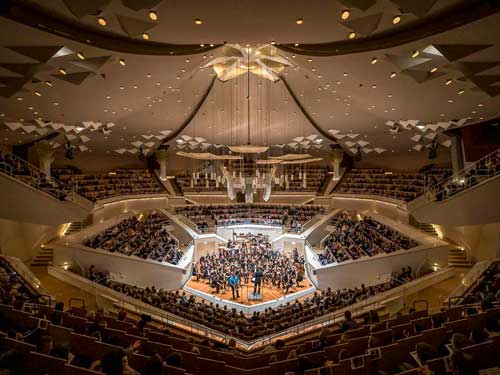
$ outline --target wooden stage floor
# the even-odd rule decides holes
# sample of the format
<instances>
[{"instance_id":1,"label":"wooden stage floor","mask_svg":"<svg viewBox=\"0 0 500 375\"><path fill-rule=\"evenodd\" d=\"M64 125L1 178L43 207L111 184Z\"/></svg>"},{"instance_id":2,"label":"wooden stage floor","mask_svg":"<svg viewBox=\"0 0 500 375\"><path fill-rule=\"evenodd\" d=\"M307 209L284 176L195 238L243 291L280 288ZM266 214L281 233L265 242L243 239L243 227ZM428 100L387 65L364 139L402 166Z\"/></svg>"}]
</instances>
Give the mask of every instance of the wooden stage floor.
<instances>
[{"instance_id":1,"label":"wooden stage floor","mask_svg":"<svg viewBox=\"0 0 500 375\"><path fill-rule=\"evenodd\" d=\"M227 300L247 305L253 305L280 298L285 295L283 289L279 289L270 285L266 285L262 284L261 291L264 299L255 301L251 300L248 300L248 292L253 292L253 283L243 284L240 290L240 298L232 300L232 293L231 289L227 290L223 293L216 294L214 289L212 289L206 280L196 281L196 277L191 277L186 286L217 297ZM290 288L287 295L310 288L312 284L306 277L301 283L301 287L297 288L296 286Z\"/></svg>"}]
</instances>

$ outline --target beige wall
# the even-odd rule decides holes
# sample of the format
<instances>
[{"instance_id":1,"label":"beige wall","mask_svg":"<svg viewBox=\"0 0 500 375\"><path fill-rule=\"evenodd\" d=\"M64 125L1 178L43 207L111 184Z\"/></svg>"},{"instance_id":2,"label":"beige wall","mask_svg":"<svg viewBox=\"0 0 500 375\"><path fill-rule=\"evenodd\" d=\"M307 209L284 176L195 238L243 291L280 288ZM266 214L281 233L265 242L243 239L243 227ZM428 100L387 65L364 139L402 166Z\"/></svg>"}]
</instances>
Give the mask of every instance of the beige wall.
<instances>
[{"instance_id":1,"label":"beige wall","mask_svg":"<svg viewBox=\"0 0 500 375\"><path fill-rule=\"evenodd\" d=\"M23 261L27 261L39 252L40 239L44 242L52 238L56 237L61 230L63 226L49 226L25 223L2 219L0 219L0 248L1 252L7 255L18 257Z\"/></svg>"},{"instance_id":2,"label":"beige wall","mask_svg":"<svg viewBox=\"0 0 500 375\"><path fill-rule=\"evenodd\" d=\"M476 261L494 259L500 257L500 223L493 223L491 224L453 227L437 225L437 230L442 233L443 237L451 240L464 248L472 259Z\"/></svg>"}]
</instances>

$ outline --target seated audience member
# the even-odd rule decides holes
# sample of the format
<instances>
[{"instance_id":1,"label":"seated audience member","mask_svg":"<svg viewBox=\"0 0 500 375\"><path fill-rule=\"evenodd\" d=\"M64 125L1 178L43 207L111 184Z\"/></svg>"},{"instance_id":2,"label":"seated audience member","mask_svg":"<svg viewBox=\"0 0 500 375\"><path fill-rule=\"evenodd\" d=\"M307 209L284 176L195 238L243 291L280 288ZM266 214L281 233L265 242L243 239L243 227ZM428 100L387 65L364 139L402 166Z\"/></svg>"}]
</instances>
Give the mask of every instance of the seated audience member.
<instances>
[{"instance_id":1,"label":"seated audience member","mask_svg":"<svg viewBox=\"0 0 500 375\"><path fill-rule=\"evenodd\" d=\"M469 354L464 353L461 349L468 345L467 339L463 334L459 333L454 333L452 336L451 343L452 353L450 357L451 361L452 369L454 375L479 375L479 368L477 360Z\"/></svg>"},{"instance_id":2,"label":"seated audience member","mask_svg":"<svg viewBox=\"0 0 500 375\"><path fill-rule=\"evenodd\" d=\"M342 323L341 328L343 332L347 332L346 331L358 328L358 326L357 324L352 318L351 312L348 310L344 312L344 320Z\"/></svg>"}]
</instances>

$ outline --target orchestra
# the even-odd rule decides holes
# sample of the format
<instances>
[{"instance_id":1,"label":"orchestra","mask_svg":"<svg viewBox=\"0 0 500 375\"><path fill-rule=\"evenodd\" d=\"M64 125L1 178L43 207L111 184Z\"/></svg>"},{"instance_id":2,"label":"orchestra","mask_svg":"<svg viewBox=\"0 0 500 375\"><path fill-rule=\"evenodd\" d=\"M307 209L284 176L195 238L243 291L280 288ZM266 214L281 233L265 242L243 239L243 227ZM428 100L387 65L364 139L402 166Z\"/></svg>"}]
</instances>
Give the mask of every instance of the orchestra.
<instances>
[{"instance_id":1,"label":"orchestra","mask_svg":"<svg viewBox=\"0 0 500 375\"><path fill-rule=\"evenodd\" d=\"M304 256L299 254L297 248L293 249L292 254L287 254L277 249L273 249L268 237L261 234L248 234L229 240L224 247L220 247L218 251L201 257L193 266L193 276L198 281L202 279L207 281L216 294L223 294L231 289L233 299L239 298L239 288L252 282L254 295L260 295L262 285L267 287L271 286L281 290L284 294L288 293L290 288L294 286L301 287L300 282L304 280Z\"/></svg>"}]
</instances>

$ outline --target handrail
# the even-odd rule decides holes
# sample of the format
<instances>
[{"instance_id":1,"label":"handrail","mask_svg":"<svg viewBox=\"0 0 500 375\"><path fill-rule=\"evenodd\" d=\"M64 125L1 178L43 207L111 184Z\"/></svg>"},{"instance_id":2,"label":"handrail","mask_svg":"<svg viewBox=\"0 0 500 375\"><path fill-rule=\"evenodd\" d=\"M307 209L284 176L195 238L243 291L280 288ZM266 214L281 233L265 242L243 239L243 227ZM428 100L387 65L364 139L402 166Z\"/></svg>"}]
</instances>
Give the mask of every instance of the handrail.
<instances>
[{"instance_id":1,"label":"handrail","mask_svg":"<svg viewBox=\"0 0 500 375\"><path fill-rule=\"evenodd\" d=\"M23 159L22 159L12 153L4 154L4 156L8 156L13 162L18 163L25 167L26 171L30 174L23 175L19 174L15 174L15 166L5 161L0 161L0 171L25 183L39 190L41 190L59 199L62 194L62 197L66 196L71 191L70 187L63 183L63 182L52 176L46 176L45 172ZM19 176L30 176L34 181L29 183L19 178ZM53 183L52 188L51 189L42 187L42 183Z\"/></svg>"},{"instance_id":2,"label":"handrail","mask_svg":"<svg viewBox=\"0 0 500 375\"><path fill-rule=\"evenodd\" d=\"M500 149L497 149L476 162L455 173L451 176L435 184L430 186L418 197L408 203L409 209L414 209L432 201L442 201L447 199L460 192L467 190L476 185L500 174ZM486 174L478 174L477 171L486 171Z\"/></svg>"},{"instance_id":3,"label":"handrail","mask_svg":"<svg viewBox=\"0 0 500 375\"><path fill-rule=\"evenodd\" d=\"M49 268L49 274L57 277L54 272L66 279L69 277L89 286L87 292L92 293L102 292L101 296L109 299L122 306L130 305L129 309L134 310L138 310L156 316L161 321L166 324L174 325L178 328L193 332L199 335L212 338L218 341L227 342L227 340L233 338L237 343L238 347L250 351L256 350L277 340L317 330L324 326L329 326L340 322L343 318L344 311L350 310L353 316L358 316L371 310L379 308L389 301L399 298L400 288L403 287L409 288L411 284L423 282L428 279L428 276L433 276L433 274L427 275L409 282L404 285L390 289L384 292L340 309L331 313L316 318L289 328L279 332L250 341L246 341L226 334L207 327L138 300L100 284L96 283L76 274L51 265Z\"/></svg>"}]
</instances>

